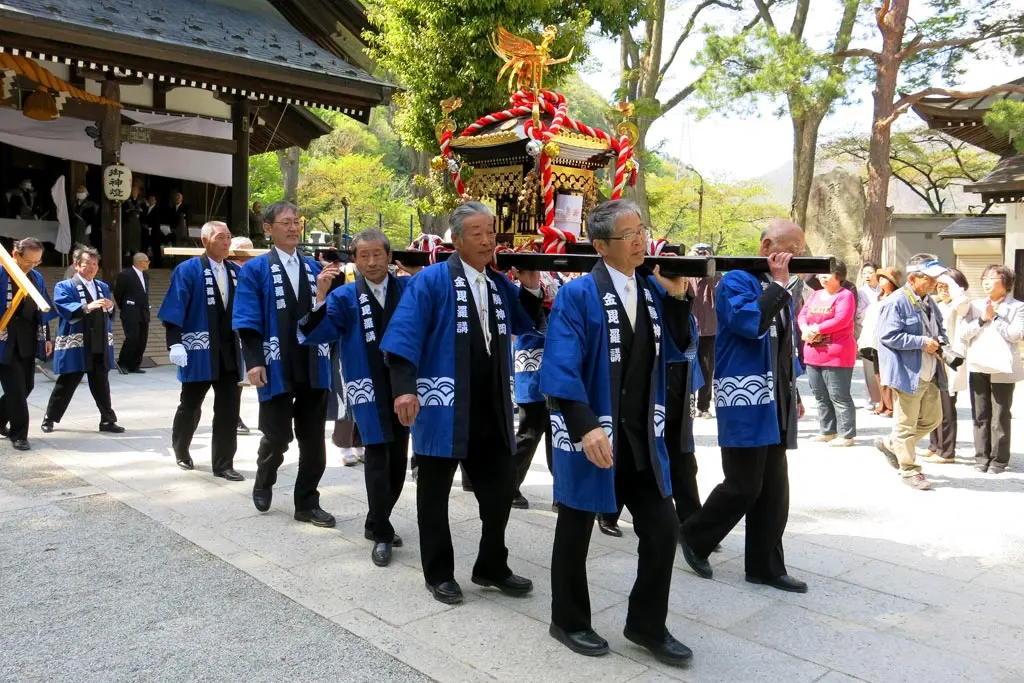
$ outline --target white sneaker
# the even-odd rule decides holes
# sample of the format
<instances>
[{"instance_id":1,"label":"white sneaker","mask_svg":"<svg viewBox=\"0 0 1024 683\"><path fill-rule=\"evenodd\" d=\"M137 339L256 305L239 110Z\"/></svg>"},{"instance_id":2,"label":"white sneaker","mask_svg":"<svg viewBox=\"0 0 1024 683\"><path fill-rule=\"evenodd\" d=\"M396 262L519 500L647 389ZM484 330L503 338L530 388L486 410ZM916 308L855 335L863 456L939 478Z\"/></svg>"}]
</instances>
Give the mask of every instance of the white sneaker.
<instances>
[{"instance_id":1,"label":"white sneaker","mask_svg":"<svg viewBox=\"0 0 1024 683\"><path fill-rule=\"evenodd\" d=\"M349 467L353 466L359 463L360 461L353 449L342 449L342 462L344 466Z\"/></svg>"}]
</instances>

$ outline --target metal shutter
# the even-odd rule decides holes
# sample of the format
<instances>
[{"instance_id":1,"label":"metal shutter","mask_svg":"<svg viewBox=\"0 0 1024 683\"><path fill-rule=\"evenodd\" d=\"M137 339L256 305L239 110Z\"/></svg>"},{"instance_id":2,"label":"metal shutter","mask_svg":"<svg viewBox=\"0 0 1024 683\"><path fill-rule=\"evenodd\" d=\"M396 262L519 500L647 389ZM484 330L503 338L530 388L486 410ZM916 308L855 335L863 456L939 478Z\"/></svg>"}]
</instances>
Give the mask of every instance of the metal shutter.
<instances>
[{"instance_id":1,"label":"metal shutter","mask_svg":"<svg viewBox=\"0 0 1024 683\"><path fill-rule=\"evenodd\" d=\"M965 276L969 285L969 294L972 299L984 296L981 285L982 274L988 266L1001 263L1003 257L1001 253L986 254L957 255L956 266Z\"/></svg>"}]
</instances>

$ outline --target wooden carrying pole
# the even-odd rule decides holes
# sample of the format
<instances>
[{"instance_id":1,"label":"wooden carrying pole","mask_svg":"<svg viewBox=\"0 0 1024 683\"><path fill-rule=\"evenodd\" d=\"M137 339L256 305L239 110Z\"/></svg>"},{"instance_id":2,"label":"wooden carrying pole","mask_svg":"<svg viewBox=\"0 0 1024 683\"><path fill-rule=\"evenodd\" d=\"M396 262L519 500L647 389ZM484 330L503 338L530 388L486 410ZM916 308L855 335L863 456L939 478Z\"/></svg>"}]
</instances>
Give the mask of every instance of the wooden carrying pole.
<instances>
[{"instance_id":1,"label":"wooden carrying pole","mask_svg":"<svg viewBox=\"0 0 1024 683\"><path fill-rule=\"evenodd\" d=\"M44 297L36 288L7 250L0 243L0 262L10 278L14 281L18 288L12 299L11 304L0 319L0 331L4 330L26 294L30 296L40 311L44 313L50 311L50 306Z\"/></svg>"}]
</instances>

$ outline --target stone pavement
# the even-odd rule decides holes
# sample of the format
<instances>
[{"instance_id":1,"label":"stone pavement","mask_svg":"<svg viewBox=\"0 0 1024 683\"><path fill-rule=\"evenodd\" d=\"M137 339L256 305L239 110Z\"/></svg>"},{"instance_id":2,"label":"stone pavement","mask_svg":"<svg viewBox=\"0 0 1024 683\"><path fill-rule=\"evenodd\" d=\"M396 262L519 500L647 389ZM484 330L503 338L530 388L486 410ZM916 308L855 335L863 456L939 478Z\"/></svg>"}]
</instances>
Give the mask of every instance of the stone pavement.
<instances>
[{"instance_id":1,"label":"stone pavement","mask_svg":"<svg viewBox=\"0 0 1024 683\"><path fill-rule=\"evenodd\" d=\"M858 446L839 450L805 442L789 457L793 499L785 549L791 573L810 582L808 595L792 595L743 582L742 527L714 554L715 581L697 579L677 556L668 620L672 632L696 651L693 663L683 670L662 666L620 634L636 564L636 539L624 518L625 539L593 535L589 572L595 628L611 643L613 654L595 660L574 655L547 636L550 556L555 516L550 511L550 477L538 456L524 488L533 509L513 512L508 531L511 567L537 584L533 596L517 600L469 583L479 532L475 500L456 485L450 507L457 572L467 600L455 608L435 602L422 585L412 482L396 510L395 527L407 542L386 570L372 566L362 528L366 505L361 468L341 468L336 449L329 447L329 465L321 487L323 507L338 516L338 529L325 531L292 521L290 491L295 471L295 447L287 454L271 512L260 516L249 501L258 434L241 438L236 467L251 480L240 484L211 478L209 470L209 402L192 453L200 471L178 471L169 450L170 424L179 389L170 368L111 378L114 406L127 433L117 436L97 434L95 408L83 387L56 432L43 436L37 428L52 383L41 378L32 399L34 451L23 455L0 443L0 680L398 680L625 683L924 681L1024 681L1024 483L1020 425L1015 433L1013 470L997 477L977 474L967 465L924 465L937 490L926 494L906 488L870 444L891 422L859 411ZM706 494L721 478L713 421L697 421L700 490ZM961 399L960 444L965 455L971 454L968 401ZM256 426L255 392L246 388L242 418ZM816 433L812 409L800 426L807 436Z\"/></svg>"}]
</instances>

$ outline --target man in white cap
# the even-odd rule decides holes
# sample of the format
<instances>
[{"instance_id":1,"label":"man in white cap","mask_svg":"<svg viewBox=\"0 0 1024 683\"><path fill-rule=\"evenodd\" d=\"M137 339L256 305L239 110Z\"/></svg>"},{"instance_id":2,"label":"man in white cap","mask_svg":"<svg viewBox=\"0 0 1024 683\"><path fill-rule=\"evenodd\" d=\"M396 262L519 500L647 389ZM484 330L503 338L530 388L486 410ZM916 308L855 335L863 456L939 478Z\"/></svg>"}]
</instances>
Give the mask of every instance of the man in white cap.
<instances>
[{"instance_id":1,"label":"man in white cap","mask_svg":"<svg viewBox=\"0 0 1024 683\"><path fill-rule=\"evenodd\" d=\"M880 311L878 325L878 353L881 385L891 387L894 404L894 423L890 436L876 439L875 445L886 457L890 465L899 471L904 483L918 490L926 491L932 488L916 462L915 444L940 424L942 415L940 392L945 391L947 386L940 348L948 342L943 331L941 314L936 304L928 295L935 291L937 278L947 271L932 254L916 254L908 260L906 285L887 298Z\"/></svg>"}]
</instances>

